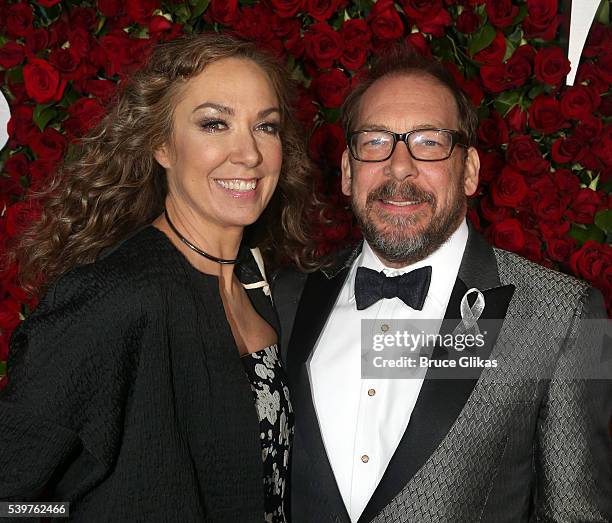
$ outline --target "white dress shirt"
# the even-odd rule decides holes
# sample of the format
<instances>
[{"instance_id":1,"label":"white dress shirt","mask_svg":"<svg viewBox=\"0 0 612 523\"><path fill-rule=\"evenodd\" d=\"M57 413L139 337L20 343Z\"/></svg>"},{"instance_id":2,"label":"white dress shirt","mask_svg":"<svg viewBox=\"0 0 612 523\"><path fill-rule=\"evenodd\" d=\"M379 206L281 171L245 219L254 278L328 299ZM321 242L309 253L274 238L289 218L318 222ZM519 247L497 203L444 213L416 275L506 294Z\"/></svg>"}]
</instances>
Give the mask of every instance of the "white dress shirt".
<instances>
[{"instance_id":1,"label":"white dress shirt","mask_svg":"<svg viewBox=\"0 0 612 523\"><path fill-rule=\"evenodd\" d=\"M381 330L386 330L384 319L440 319L434 328L437 334L446 310L467 242L468 232L467 224L464 220L446 243L430 256L412 265L399 269L386 268L365 241L361 253L352 266L308 362L308 369L313 400L325 448L339 489L352 522L357 521L377 487L405 431L421 388L424 372L416 379L361 379L361 319L381 320ZM428 265L432 266L431 282L422 311L417 311L404 304L399 298L383 299L365 310L355 309L354 284L357 268L362 266L378 271L383 270L387 276L395 276Z\"/></svg>"}]
</instances>

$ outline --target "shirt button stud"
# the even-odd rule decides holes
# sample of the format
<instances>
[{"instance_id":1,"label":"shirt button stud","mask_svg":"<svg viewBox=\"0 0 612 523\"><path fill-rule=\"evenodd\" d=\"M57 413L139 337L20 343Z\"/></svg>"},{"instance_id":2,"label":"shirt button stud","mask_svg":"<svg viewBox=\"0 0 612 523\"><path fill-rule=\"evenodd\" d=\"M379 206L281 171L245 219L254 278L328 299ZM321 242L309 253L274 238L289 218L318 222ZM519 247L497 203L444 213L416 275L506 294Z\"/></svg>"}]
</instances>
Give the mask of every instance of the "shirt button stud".
<instances>
[{"instance_id":1,"label":"shirt button stud","mask_svg":"<svg viewBox=\"0 0 612 523\"><path fill-rule=\"evenodd\" d=\"M364 454L361 458L361 460L363 463L367 463L369 460L369 456Z\"/></svg>"},{"instance_id":2,"label":"shirt button stud","mask_svg":"<svg viewBox=\"0 0 612 523\"><path fill-rule=\"evenodd\" d=\"M381 331L386 332L389 330L389 325L387 324L382 324L381 327Z\"/></svg>"},{"instance_id":3,"label":"shirt button stud","mask_svg":"<svg viewBox=\"0 0 612 523\"><path fill-rule=\"evenodd\" d=\"M374 396L376 393L375 389L372 388L368 390L368 395L370 396Z\"/></svg>"}]
</instances>

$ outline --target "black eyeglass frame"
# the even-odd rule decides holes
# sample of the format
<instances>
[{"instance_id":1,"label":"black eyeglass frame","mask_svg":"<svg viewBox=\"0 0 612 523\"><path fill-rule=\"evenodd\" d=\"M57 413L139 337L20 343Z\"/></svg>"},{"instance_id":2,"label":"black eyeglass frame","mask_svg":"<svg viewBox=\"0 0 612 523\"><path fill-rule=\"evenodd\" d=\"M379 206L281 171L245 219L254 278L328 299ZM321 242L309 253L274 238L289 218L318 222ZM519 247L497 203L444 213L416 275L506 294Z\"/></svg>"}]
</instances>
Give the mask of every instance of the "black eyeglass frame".
<instances>
[{"instance_id":1,"label":"black eyeglass frame","mask_svg":"<svg viewBox=\"0 0 612 523\"><path fill-rule=\"evenodd\" d=\"M403 133L398 133L384 129L363 129L350 132L347 138L347 146L352 157L356 160L361 162L372 163L382 162L388 160L392 156L399 141L404 142L411 157L417 161L430 162L443 161L448 159L452 154L456 145L467 148L470 147L465 143L466 137L461 131L443 128L419 128ZM411 134L423 131L442 131L450 133L452 142L449 153L446 157L434 160L430 159L421 159L416 157L413 153L408 142L408 138ZM354 153L352 145L352 138L357 135L365 132L382 132L393 136L394 142L388 156L383 159L377 160L365 160L361 159Z\"/></svg>"}]
</instances>

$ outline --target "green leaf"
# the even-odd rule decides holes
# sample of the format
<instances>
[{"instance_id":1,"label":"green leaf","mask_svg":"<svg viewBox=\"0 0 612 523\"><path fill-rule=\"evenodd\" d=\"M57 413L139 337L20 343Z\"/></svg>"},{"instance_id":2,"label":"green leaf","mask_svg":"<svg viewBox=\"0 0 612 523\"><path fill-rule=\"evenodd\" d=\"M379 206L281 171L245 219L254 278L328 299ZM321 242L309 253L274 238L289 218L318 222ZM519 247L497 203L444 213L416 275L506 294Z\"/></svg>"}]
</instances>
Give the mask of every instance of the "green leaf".
<instances>
[{"instance_id":1,"label":"green leaf","mask_svg":"<svg viewBox=\"0 0 612 523\"><path fill-rule=\"evenodd\" d=\"M331 109L325 108L323 108L321 112L322 112L325 122L330 123L335 123L339 120L341 112L340 108Z\"/></svg>"},{"instance_id":2,"label":"green leaf","mask_svg":"<svg viewBox=\"0 0 612 523\"><path fill-rule=\"evenodd\" d=\"M184 24L189 20L191 16L191 12L188 6L184 4L180 4L174 12L174 16L177 23Z\"/></svg>"},{"instance_id":3,"label":"green leaf","mask_svg":"<svg viewBox=\"0 0 612 523\"><path fill-rule=\"evenodd\" d=\"M610 25L610 5L608 0L601 0L601 3L596 13L595 18L599 23L606 25Z\"/></svg>"},{"instance_id":4,"label":"green leaf","mask_svg":"<svg viewBox=\"0 0 612 523\"><path fill-rule=\"evenodd\" d=\"M199 18L204 12L208 7L210 3L210 0L190 0L190 4L192 5L192 17Z\"/></svg>"},{"instance_id":5,"label":"green leaf","mask_svg":"<svg viewBox=\"0 0 612 523\"><path fill-rule=\"evenodd\" d=\"M521 23L528 13L527 4L523 4L519 6L519 11L512 23L513 25L517 25Z\"/></svg>"},{"instance_id":6,"label":"green leaf","mask_svg":"<svg viewBox=\"0 0 612 523\"><path fill-rule=\"evenodd\" d=\"M513 55L515 51L517 46L511 41L507 38L505 40L506 45L506 49L505 54L503 60L505 62Z\"/></svg>"},{"instance_id":7,"label":"green leaf","mask_svg":"<svg viewBox=\"0 0 612 523\"><path fill-rule=\"evenodd\" d=\"M591 181L588 187L592 190L595 191L597 190L600 177L599 173L595 178L592 178L592 174L592 172L588 171L587 171L591 177Z\"/></svg>"},{"instance_id":8,"label":"green leaf","mask_svg":"<svg viewBox=\"0 0 612 523\"><path fill-rule=\"evenodd\" d=\"M43 131L48 123L56 116L57 116L57 112L54 108L54 104L38 104L34 110L33 115L33 120L40 130Z\"/></svg>"},{"instance_id":9,"label":"green leaf","mask_svg":"<svg viewBox=\"0 0 612 523\"><path fill-rule=\"evenodd\" d=\"M506 37L508 41L510 41L517 48L520 44L523 36L523 32L521 26L517 26L513 32Z\"/></svg>"},{"instance_id":10,"label":"green leaf","mask_svg":"<svg viewBox=\"0 0 612 523\"><path fill-rule=\"evenodd\" d=\"M612 209L606 209L600 211L596 213L594 221L596 226L603 231L607 233L612 233Z\"/></svg>"},{"instance_id":11,"label":"green leaf","mask_svg":"<svg viewBox=\"0 0 612 523\"><path fill-rule=\"evenodd\" d=\"M6 362L2 361L0 361L0 377L5 375L6 373Z\"/></svg>"},{"instance_id":12,"label":"green leaf","mask_svg":"<svg viewBox=\"0 0 612 523\"><path fill-rule=\"evenodd\" d=\"M529 99L533 100L534 99L539 95L545 93L546 91L546 85L542 84L538 84L529 90L528 95Z\"/></svg>"},{"instance_id":13,"label":"green leaf","mask_svg":"<svg viewBox=\"0 0 612 523\"><path fill-rule=\"evenodd\" d=\"M473 34L468 45L468 50L470 55L473 56L478 52L484 49L490 45L495 38L496 34L496 30L489 23L483 25L480 29Z\"/></svg>"},{"instance_id":14,"label":"green leaf","mask_svg":"<svg viewBox=\"0 0 612 523\"><path fill-rule=\"evenodd\" d=\"M594 240L602 244L605 240L605 235L603 231L593 224L591 224L588 226L583 226L576 224L572 224L569 231L569 235L581 244L582 244L588 240Z\"/></svg>"},{"instance_id":15,"label":"green leaf","mask_svg":"<svg viewBox=\"0 0 612 523\"><path fill-rule=\"evenodd\" d=\"M511 90L509 91L505 91L501 93L497 97L494 102L494 106L497 111L502 117L506 115L514 106L518 104L521 96L521 90Z\"/></svg>"}]
</instances>

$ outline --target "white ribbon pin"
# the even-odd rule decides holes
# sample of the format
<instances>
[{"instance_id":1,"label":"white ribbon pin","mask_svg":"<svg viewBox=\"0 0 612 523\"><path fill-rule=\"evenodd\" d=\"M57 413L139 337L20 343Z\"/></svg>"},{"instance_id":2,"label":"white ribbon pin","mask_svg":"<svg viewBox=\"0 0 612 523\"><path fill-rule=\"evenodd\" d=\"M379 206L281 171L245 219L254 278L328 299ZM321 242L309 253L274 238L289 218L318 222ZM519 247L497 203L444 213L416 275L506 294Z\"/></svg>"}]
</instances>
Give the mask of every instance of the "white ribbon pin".
<instances>
[{"instance_id":1,"label":"white ribbon pin","mask_svg":"<svg viewBox=\"0 0 612 523\"><path fill-rule=\"evenodd\" d=\"M480 290L476 288L470 288L464 295L461 301L460 310L462 320L453 331L453 335L466 333L472 330L475 335L480 335L480 330L477 323L485 307L485 300L484 296ZM477 293L477 298L473 305L470 307L468 300L468 296L474 292ZM464 349L455 349L459 351Z\"/></svg>"}]
</instances>

